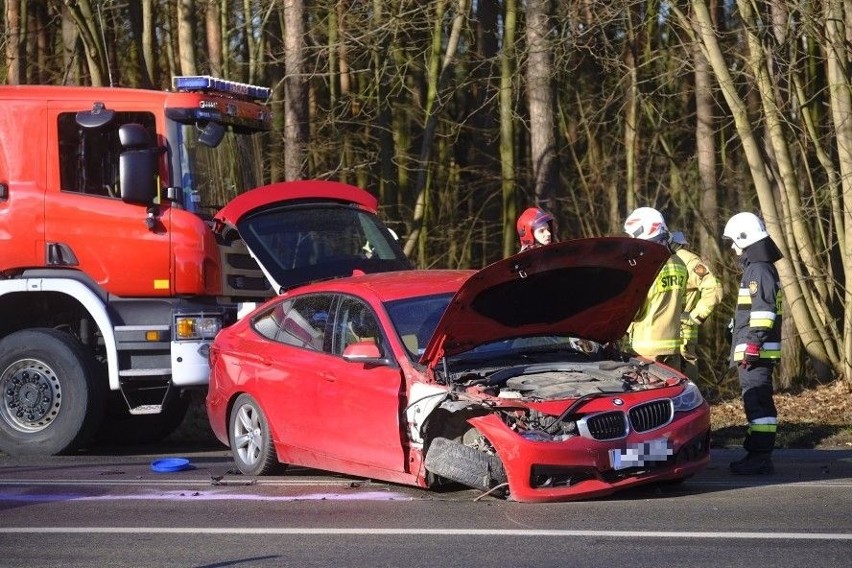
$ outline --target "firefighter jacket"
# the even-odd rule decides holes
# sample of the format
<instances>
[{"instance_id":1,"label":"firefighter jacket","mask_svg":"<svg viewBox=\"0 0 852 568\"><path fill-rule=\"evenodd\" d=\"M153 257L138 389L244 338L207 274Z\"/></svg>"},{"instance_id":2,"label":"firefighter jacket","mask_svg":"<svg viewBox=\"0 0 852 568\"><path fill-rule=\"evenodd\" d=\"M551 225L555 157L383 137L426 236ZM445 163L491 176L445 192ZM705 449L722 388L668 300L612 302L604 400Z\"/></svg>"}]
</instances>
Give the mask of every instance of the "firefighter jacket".
<instances>
[{"instance_id":1,"label":"firefighter jacket","mask_svg":"<svg viewBox=\"0 0 852 568\"><path fill-rule=\"evenodd\" d=\"M722 285L708 267L697 254L683 247L675 247L675 254L683 261L686 266L688 274L684 299L684 309L681 322L682 326L683 344L694 343L698 337L698 328L709 316L722 299Z\"/></svg>"},{"instance_id":2,"label":"firefighter jacket","mask_svg":"<svg viewBox=\"0 0 852 568\"><path fill-rule=\"evenodd\" d=\"M680 353L681 337L681 317L687 277L686 266L678 256L672 254L657 275L644 303L628 330L630 346L637 354L649 358Z\"/></svg>"},{"instance_id":3,"label":"firefighter jacket","mask_svg":"<svg viewBox=\"0 0 852 568\"><path fill-rule=\"evenodd\" d=\"M743 274L739 289L733 324L731 361L733 365L741 361L747 344L757 344L760 348L760 360L776 360L780 358L782 313L781 302L781 290L778 273L773 263L782 258L782 254L769 236L744 249L740 260L743 267Z\"/></svg>"}]
</instances>

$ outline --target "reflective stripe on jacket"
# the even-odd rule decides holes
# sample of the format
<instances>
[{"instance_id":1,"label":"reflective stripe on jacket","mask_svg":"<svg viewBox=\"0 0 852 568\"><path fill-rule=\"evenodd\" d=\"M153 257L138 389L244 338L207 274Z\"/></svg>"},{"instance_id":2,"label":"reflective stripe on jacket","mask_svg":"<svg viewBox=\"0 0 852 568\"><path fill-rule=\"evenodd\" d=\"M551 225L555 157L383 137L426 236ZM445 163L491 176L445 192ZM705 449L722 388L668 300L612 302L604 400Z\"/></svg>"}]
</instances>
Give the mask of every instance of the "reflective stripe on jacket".
<instances>
[{"instance_id":1,"label":"reflective stripe on jacket","mask_svg":"<svg viewBox=\"0 0 852 568\"><path fill-rule=\"evenodd\" d=\"M660 270L656 277L643 306L632 323L628 331L631 348L638 354L649 358L680 353L681 337L681 315L683 311L683 298L686 286L687 274L686 266L680 258L673 254Z\"/></svg>"},{"instance_id":2,"label":"reflective stripe on jacket","mask_svg":"<svg viewBox=\"0 0 852 568\"><path fill-rule=\"evenodd\" d=\"M742 258L744 270L738 293L737 304L734 320L731 360L735 363L741 361L747 344L757 344L760 348L760 359L780 360L781 352L782 294L777 270L771 262L759 261L751 261L745 251Z\"/></svg>"}]
</instances>

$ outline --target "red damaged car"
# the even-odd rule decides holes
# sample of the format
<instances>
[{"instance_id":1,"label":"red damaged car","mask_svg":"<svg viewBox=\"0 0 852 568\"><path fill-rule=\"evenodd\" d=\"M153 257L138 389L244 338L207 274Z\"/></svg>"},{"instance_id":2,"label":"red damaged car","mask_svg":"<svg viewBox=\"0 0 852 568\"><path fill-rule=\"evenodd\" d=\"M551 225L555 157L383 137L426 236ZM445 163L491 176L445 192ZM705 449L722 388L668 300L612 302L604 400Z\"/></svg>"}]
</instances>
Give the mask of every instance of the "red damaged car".
<instances>
[{"instance_id":1,"label":"red damaged car","mask_svg":"<svg viewBox=\"0 0 852 568\"><path fill-rule=\"evenodd\" d=\"M454 482L524 502L571 500L599 496L640 484L687 479L709 462L709 408L698 388L677 370L618 352L610 345L622 337L669 252L661 246L636 239L615 237L567 241L524 252L477 271L407 270L357 275L301 285L266 303L218 335L211 350L211 373L207 407L211 426L218 439L231 447L238 468L246 475L266 475L290 464L427 488Z\"/></svg>"}]
</instances>

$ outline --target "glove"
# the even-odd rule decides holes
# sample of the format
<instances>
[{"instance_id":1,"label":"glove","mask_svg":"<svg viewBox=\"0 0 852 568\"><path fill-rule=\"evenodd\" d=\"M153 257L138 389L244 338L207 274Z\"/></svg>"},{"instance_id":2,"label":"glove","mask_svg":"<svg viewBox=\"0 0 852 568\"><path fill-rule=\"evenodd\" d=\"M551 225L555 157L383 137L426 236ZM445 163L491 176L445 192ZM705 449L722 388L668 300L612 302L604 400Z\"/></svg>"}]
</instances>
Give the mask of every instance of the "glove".
<instances>
[{"instance_id":1,"label":"glove","mask_svg":"<svg viewBox=\"0 0 852 568\"><path fill-rule=\"evenodd\" d=\"M754 363L760 359L760 346L756 344L752 343L747 343L743 354L743 358L741 362L741 367L747 368Z\"/></svg>"}]
</instances>

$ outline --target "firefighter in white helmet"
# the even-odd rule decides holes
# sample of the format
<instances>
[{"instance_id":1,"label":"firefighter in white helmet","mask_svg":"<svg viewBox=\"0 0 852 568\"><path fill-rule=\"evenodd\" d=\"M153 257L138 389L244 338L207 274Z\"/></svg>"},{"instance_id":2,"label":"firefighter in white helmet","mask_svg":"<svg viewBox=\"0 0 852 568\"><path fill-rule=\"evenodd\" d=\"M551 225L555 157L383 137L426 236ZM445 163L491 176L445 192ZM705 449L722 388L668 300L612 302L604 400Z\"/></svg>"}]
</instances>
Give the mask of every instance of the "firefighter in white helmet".
<instances>
[{"instance_id":1,"label":"firefighter in white helmet","mask_svg":"<svg viewBox=\"0 0 852 568\"><path fill-rule=\"evenodd\" d=\"M680 369L681 330L681 316L683 309L687 277L687 270L683 261L676 254L671 254L670 258L659 271L644 303L628 329L628 337L630 348L639 355L668 365L676 369ZM626 220L624 226L625 232L634 238L655 242L671 250L671 234L660 212L650 207L640 207L633 211Z\"/></svg>"},{"instance_id":2,"label":"firefighter in white helmet","mask_svg":"<svg viewBox=\"0 0 852 568\"><path fill-rule=\"evenodd\" d=\"M739 257L743 270L733 322L731 364L737 368L748 429L743 445L747 453L745 457L730 464L731 473L742 475L771 474L775 470L770 456L775 444L777 425L777 413L773 397L772 372L781 355L781 290L778 272L773 264L782 258L782 254L767 232L762 221L755 214L744 212L729 218L722 235L732 242L732 248Z\"/></svg>"},{"instance_id":3,"label":"firefighter in white helmet","mask_svg":"<svg viewBox=\"0 0 852 568\"><path fill-rule=\"evenodd\" d=\"M722 300L722 285L710 269L707 263L696 253L689 249L686 239L682 232L673 232L671 248L686 266L688 275L684 300L684 310L681 317L681 328L683 342L681 346L682 371L694 381L698 379L698 356L697 349L699 328Z\"/></svg>"}]
</instances>

